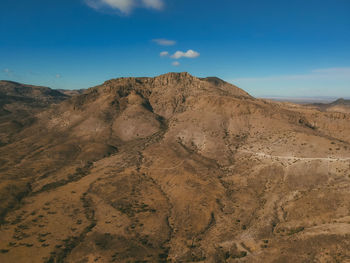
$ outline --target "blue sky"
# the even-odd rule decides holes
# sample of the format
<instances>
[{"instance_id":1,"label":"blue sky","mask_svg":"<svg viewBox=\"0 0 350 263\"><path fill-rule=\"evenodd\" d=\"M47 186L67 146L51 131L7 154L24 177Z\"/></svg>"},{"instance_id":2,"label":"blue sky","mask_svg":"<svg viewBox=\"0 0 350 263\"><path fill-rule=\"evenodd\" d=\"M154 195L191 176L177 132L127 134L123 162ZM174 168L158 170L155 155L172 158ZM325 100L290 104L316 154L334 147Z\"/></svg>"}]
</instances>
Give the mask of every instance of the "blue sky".
<instances>
[{"instance_id":1,"label":"blue sky","mask_svg":"<svg viewBox=\"0 0 350 263\"><path fill-rule=\"evenodd\" d=\"M168 72L175 72L187 71L196 76L216 76L235 84L256 96L327 96L350 97L350 0L215 0L34 0L0 0L0 79L4 79L33 84L66 89L85 88L100 84L108 79L124 76L154 76Z\"/></svg>"}]
</instances>

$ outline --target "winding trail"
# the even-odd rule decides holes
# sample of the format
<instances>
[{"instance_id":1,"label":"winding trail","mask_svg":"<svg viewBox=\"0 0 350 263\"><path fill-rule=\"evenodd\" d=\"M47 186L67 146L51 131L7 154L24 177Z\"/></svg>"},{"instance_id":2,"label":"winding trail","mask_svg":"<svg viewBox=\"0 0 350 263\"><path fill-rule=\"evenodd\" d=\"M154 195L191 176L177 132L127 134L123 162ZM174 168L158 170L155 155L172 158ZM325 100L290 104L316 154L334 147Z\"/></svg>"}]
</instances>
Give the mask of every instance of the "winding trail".
<instances>
[{"instance_id":1,"label":"winding trail","mask_svg":"<svg viewBox=\"0 0 350 263\"><path fill-rule=\"evenodd\" d=\"M342 158L323 157L302 157L288 156L284 156L272 155L260 152L255 152L247 150L238 150L238 152L253 154L254 155L265 158L276 158L280 159L289 160L300 161L298 160L311 161L317 160L326 161L350 161L350 157Z\"/></svg>"}]
</instances>

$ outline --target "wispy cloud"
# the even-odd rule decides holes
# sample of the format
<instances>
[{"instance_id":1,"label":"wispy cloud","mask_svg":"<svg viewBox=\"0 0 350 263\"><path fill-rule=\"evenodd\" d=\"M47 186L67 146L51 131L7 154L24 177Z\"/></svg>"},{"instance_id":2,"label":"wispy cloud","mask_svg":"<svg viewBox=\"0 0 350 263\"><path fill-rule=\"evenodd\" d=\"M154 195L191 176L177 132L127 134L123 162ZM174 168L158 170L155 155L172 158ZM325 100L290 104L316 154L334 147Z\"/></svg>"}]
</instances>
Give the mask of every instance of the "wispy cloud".
<instances>
[{"instance_id":1,"label":"wispy cloud","mask_svg":"<svg viewBox=\"0 0 350 263\"><path fill-rule=\"evenodd\" d=\"M165 57L169 56L169 52L167 51L164 51L160 52L160 54L161 57Z\"/></svg>"},{"instance_id":2,"label":"wispy cloud","mask_svg":"<svg viewBox=\"0 0 350 263\"><path fill-rule=\"evenodd\" d=\"M334 68L318 69L312 70L313 73L328 74L342 75L346 75L350 77L350 68L344 67L346 68Z\"/></svg>"},{"instance_id":3,"label":"wispy cloud","mask_svg":"<svg viewBox=\"0 0 350 263\"><path fill-rule=\"evenodd\" d=\"M200 53L197 52L193 50L189 50L186 52L180 51L176 51L171 57L171 58L178 59L183 58L181 57L188 58L196 58L200 56Z\"/></svg>"},{"instance_id":4,"label":"wispy cloud","mask_svg":"<svg viewBox=\"0 0 350 263\"><path fill-rule=\"evenodd\" d=\"M61 74L56 74L56 76L54 76L58 79L61 78Z\"/></svg>"},{"instance_id":5,"label":"wispy cloud","mask_svg":"<svg viewBox=\"0 0 350 263\"><path fill-rule=\"evenodd\" d=\"M174 66L179 66L181 64L177 61L175 61L171 64Z\"/></svg>"},{"instance_id":6,"label":"wispy cloud","mask_svg":"<svg viewBox=\"0 0 350 263\"><path fill-rule=\"evenodd\" d=\"M6 69L3 69L3 73L4 72L6 76L11 77L13 76L13 71L8 68L4 68Z\"/></svg>"},{"instance_id":7,"label":"wispy cloud","mask_svg":"<svg viewBox=\"0 0 350 263\"><path fill-rule=\"evenodd\" d=\"M152 41L158 44L158 45L165 46L171 46L176 44L176 41L172 40L165 39L161 38L162 39L153 39Z\"/></svg>"},{"instance_id":8,"label":"wispy cloud","mask_svg":"<svg viewBox=\"0 0 350 263\"><path fill-rule=\"evenodd\" d=\"M162 9L164 5L163 0L142 0L143 3L146 7L160 10L161 9Z\"/></svg>"},{"instance_id":9,"label":"wispy cloud","mask_svg":"<svg viewBox=\"0 0 350 263\"><path fill-rule=\"evenodd\" d=\"M85 0L85 3L90 7L96 10L100 10L108 8L110 9L117 10L124 14L128 14L131 13L134 8L147 8L151 9L160 10L164 7L164 3L163 0Z\"/></svg>"}]
</instances>

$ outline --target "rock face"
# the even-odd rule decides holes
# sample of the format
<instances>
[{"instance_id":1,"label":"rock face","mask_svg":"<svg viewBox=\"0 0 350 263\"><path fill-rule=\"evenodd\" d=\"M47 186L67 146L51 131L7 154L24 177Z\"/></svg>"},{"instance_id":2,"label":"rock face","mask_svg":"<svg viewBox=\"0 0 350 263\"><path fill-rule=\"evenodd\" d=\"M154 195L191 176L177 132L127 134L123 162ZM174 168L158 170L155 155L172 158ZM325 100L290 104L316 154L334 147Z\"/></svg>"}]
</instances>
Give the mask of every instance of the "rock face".
<instances>
[{"instance_id":1,"label":"rock face","mask_svg":"<svg viewBox=\"0 0 350 263\"><path fill-rule=\"evenodd\" d=\"M197 78L186 73L171 73L152 78L123 78L111 80L70 97L66 97L35 110L35 120L12 135L11 140L0 146L0 262L324 262L345 262L349 259L350 209L349 195L350 177L350 115L346 113L324 112L314 108L255 99L242 90L217 78Z\"/></svg>"}]
</instances>

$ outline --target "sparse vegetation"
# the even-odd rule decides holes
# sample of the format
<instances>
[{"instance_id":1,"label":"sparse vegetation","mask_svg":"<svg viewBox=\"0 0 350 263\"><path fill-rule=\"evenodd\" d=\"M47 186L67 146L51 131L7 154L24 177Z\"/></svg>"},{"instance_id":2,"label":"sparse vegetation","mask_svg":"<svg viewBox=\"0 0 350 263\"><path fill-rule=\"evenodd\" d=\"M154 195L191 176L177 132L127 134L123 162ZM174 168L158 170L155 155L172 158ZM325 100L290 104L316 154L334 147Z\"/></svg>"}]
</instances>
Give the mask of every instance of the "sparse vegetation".
<instances>
[{"instance_id":1,"label":"sparse vegetation","mask_svg":"<svg viewBox=\"0 0 350 263\"><path fill-rule=\"evenodd\" d=\"M298 233L304 230L304 227L298 227L296 228L290 229L289 233L287 234L289 235L293 235Z\"/></svg>"}]
</instances>

